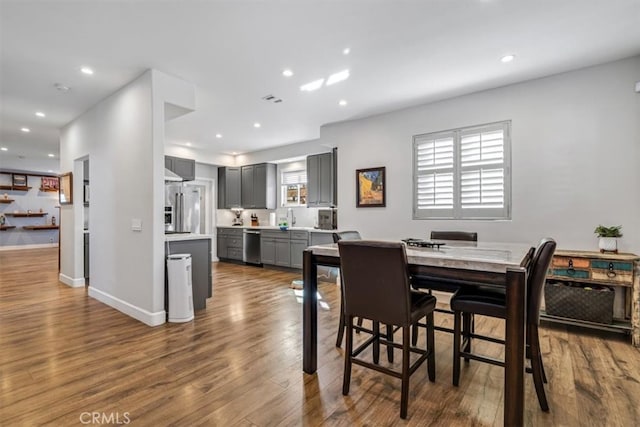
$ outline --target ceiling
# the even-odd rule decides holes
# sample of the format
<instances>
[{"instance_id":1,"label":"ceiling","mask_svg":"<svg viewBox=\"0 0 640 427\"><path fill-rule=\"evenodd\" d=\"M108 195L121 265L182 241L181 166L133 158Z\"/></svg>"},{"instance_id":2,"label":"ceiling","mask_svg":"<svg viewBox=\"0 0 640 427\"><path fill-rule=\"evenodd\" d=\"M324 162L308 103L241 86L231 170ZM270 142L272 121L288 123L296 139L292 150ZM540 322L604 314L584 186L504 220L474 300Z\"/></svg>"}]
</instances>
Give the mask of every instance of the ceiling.
<instances>
[{"instance_id":1,"label":"ceiling","mask_svg":"<svg viewBox=\"0 0 640 427\"><path fill-rule=\"evenodd\" d=\"M400 1L351 0L197 1L12 1L0 0L0 145L7 148L0 156L20 156L34 160L58 153L58 131L65 124L151 67L195 84L197 111L167 123L167 144L191 145L194 150L208 155L242 153L317 138L322 124L354 119L640 54L640 0L458 0ZM350 79L312 92L301 92L299 86L349 68ZM262 100L268 93L283 100L280 104ZM503 64L500 60L505 54L516 54L515 61ZM81 66L90 66L95 72L91 77L80 73ZM54 87L55 82L71 88L65 94ZM284 78L282 70L289 68L295 75ZM46 113L46 118L35 117L36 110ZM349 102L345 107L337 105L341 98Z\"/></svg>"}]
</instances>

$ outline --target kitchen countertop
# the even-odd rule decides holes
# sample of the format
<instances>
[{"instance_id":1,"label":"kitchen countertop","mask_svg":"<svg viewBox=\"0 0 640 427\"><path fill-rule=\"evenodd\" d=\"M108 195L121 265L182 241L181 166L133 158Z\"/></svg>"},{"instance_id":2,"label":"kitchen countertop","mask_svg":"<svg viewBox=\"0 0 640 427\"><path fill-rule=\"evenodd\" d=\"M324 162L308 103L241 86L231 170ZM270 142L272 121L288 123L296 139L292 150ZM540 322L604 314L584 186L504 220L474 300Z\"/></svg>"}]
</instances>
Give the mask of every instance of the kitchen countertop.
<instances>
[{"instance_id":1,"label":"kitchen countertop","mask_svg":"<svg viewBox=\"0 0 640 427\"><path fill-rule=\"evenodd\" d=\"M205 239L210 239L214 238L214 235L208 234L203 234L181 233L174 234L165 234L165 242L178 241L190 240Z\"/></svg>"},{"instance_id":2,"label":"kitchen countertop","mask_svg":"<svg viewBox=\"0 0 640 427\"><path fill-rule=\"evenodd\" d=\"M218 225L215 227L220 228L244 229L263 230L279 230L279 226L236 226ZM304 231L322 233L332 233L340 231L338 230L331 230L317 229L313 227L300 227L295 226L287 228L288 230L295 231Z\"/></svg>"}]
</instances>

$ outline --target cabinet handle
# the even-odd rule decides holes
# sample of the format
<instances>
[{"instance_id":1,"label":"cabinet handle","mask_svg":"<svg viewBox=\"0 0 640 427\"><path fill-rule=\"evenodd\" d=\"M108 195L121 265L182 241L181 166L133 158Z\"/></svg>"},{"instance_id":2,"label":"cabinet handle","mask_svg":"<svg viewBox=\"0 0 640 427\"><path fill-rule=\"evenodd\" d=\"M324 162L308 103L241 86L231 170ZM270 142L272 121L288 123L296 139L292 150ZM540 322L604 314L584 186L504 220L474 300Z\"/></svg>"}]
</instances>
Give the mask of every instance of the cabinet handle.
<instances>
[{"instance_id":1,"label":"cabinet handle","mask_svg":"<svg viewBox=\"0 0 640 427\"><path fill-rule=\"evenodd\" d=\"M573 265L573 261L571 258L568 263L568 267L567 272L568 275L574 275L575 273L575 269Z\"/></svg>"},{"instance_id":2,"label":"cabinet handle","mask_svg":"<svg viewBox=\"0 0 640 427\"><path fill-rule=\"evenodd\" d=\"M610 262L608 268L607 277L612 278L616 277L616 273L614 269L614 266L612 262Z\"/></svg>"}]
</instances>

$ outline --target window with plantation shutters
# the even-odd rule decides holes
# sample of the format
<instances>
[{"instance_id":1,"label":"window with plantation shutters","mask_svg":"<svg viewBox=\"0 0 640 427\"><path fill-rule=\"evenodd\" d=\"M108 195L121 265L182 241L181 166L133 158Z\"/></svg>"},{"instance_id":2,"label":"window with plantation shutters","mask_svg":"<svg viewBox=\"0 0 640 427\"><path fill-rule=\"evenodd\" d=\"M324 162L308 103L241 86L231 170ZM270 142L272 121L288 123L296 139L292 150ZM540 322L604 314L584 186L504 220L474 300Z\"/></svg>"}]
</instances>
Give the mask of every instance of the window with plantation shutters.
<instances>
[{"instance_id":1,"label":"window with plantation shutters","mask_svg":"<svg viewBox=\"0 0 640 427\"><path fill-rule=\"evenodd\" d=\"M293 206L306 205L307 187L306 189L307 181L306 170L299 170L297 171L288 171L282 172L281 179L281 194L282 206Z\"/></svg>"},{"instance_id":2,"label":"window with plantation shutters","mask_svg":"<svg viewBox=\"0 0 640 427\"><path fill-rule=\"evenodd\" d=\"M449 131L413 136L414 149L414 219L510 219L510 121L498 123L464 128Z\"/></svg>"}]
</instances>

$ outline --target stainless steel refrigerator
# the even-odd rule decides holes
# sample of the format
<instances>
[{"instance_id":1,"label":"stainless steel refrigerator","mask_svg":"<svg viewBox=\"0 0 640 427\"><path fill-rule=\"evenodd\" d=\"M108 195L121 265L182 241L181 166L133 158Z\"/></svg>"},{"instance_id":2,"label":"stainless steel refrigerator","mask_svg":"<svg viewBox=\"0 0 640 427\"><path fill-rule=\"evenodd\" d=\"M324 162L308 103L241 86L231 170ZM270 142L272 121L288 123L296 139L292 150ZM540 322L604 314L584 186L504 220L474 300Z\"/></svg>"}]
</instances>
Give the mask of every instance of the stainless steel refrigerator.
<instances>
[{"instance_id":1,"label":"stainless steel refrigerator","mask_svg":"<svg viewBox=\"0 0 640 427\"><path fill-rule=\"evenodd\" d=\"M167 184L165 188L165 213L168 207L172 208L169 210L173 213L172 230L167 230L180 233L190 233L201 234L201 210L202 196L200 186L192 186L185 184Z\"/></svg>"}]
</instances>

